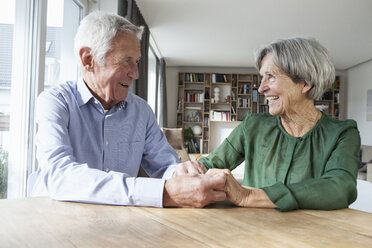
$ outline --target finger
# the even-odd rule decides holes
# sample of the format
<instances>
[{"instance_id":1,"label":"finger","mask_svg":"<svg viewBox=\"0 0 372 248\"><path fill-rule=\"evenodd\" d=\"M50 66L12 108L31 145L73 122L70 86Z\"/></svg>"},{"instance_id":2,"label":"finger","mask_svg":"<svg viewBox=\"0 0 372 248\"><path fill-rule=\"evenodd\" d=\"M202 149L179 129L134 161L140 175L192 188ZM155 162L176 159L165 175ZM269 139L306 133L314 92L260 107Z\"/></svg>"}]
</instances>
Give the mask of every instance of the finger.
<instances>
[{"instance_id":1,"label":"finger","mask_svg":"<svg viewBox=\"0 0 372 248\"><path fill-rule=\"evenodd\" d=\"M224 173L220 173L218 174L217 174L210 176L208 181L207 182L206 187L215 190L219 190L223 191L225 190L226 182L226 176Z\"/></svg>"},{"instance_id":2,"label":"finger","mask_svg":"<svg viewBox=\"0 0 372 248\"><path fill-rule=\"evenodd\" d=\"M227 198L227 196L225 192L224 191L220 191L214 190L210 192L209 196L212 202L223 201Z\"/></svg>"},{"instance_id":3,"label":"finger","mask_svg":"<svg viewBox=\"0 0 372 248\"><path fill-rule=\"evenodd\" d=\"M214 175L221 174L224 172L220 169L212 168L210 170L209 168L206 174L209 175Z\"/></svg>"},{"instance_id":4,"label":"finger","mask_svg":"<svg viewBox=\"0 0 372 248\"><path fill-rule=\"evenodd\" d=\"M207 171L206 167L204 166L205 165L197 161L197 163L200 174L205 174Z\"/></svg>"},{"instance_id":5,"label":"finger","mask_svg":"<svg viewBox=\"0 0 372 248\"><path fill-rule=\"evenodd\" d=\"M182 164L178 164L173 175L174 176L178 176L183 175L188 173L186 172L188 172L186 167Z\"/></svg>"},{"instance_id":6,"label":"finger","mask_svg":"<svg viewBox=\"0 0 372 248\"><path fill-rule=\"evenodd\" d=\"M186 167L188 174L193 175L202 174L204 173L201 173L199 169L194 163L187 164L187 167Z\"/></svg>"}]
</instances>

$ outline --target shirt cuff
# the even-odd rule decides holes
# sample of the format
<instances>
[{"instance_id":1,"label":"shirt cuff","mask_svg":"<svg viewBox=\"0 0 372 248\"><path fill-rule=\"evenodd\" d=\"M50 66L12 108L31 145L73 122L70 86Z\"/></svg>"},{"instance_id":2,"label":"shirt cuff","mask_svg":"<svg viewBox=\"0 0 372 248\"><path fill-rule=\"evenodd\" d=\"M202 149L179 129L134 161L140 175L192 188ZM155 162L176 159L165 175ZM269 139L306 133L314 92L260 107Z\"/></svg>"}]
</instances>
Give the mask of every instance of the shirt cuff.
<instances>
[{"instance_id":1,"label":"shirt cuff","mask_svg":"<svg viewBox=\"0 0 372 248\"><path fill-rule=\"evenodd\" d=\"M282 212L297 209L299 208L298 204L291 191L282 183L279 182L271 186L265 187L262 188L268 196L272 202L278 206L277 210L282 211Z\"/></svg>"},{"instance_id":2,"label":"shirt cuff","mask_svg":"<svg viewBox=\"0 0 372 248\"><path fill-rule=\"evenodd\" d=\"M144 206L163 207L163 193L164 189L165 179L150 178L140 177L136 177L135 180L134 191L132 195L133 205L138 206Z\"/></svg>"},{"instance_id":3,"label":"shirt cuff","mask_svg":"<svg viewBox=\"0 0 372 248\"><path fill-rule=\"evenodd\" d=\"M164 173L162 177L162 179L168 179L172 177L177 165L179 164L172 164L174 165L170 165Z\"/></svg>"}]
</instances>

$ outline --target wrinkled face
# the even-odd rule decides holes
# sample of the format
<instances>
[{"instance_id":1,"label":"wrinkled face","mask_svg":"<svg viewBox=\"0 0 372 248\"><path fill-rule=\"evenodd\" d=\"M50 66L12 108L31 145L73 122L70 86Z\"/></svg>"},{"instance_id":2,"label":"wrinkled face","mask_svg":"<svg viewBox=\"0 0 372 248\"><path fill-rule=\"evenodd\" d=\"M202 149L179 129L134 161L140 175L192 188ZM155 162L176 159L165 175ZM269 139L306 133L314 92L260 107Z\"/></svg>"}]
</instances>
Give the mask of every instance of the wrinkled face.
<instances>
[{"instance_id":1,"label":"wrinkled face","mask_svg":"<svg viewBox=\"0 0 372 248\"><path fill-rule=\"evenodd\" d=\"M91 89L100 100L105 109L110 108L121 101L125 100L128 94L129 88L133 79L138 79L138 63L141 55L140 48L140 43L135 34L125 33L118 33L113 41L113 50L108 53L105 58L105 62L104 66L95 65L95 71L93 80L94 84Z\"/></svg>"},{"instance_id":2,"label":"wrinkled face","mask_svg":"<svg viewBox=\"0 0 372 248\"><path fill-rule=\"evenodd\" d=\"M274 63L271 54L267 54L263 59L261 64L260 73L262 80L259 88L259 92L265 95L268 101L269 109L269 114L274 115L284 116L289 114L296 109L302 101L306 99L306 95L302 91L304 87L304 83L295 83L278 67Z\"/></svg>"}]
</instances>

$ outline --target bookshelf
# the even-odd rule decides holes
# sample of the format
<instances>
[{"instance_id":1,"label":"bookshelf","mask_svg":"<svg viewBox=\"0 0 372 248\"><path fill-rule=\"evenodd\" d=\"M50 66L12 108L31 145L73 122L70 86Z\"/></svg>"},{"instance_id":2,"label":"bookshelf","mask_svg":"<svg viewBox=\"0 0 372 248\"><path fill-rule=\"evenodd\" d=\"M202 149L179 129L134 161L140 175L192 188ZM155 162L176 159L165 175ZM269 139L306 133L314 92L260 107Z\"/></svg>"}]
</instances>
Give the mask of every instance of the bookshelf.
<instances>
[{"instance_id":1,"label":"bookshelf","mask_svg":"<svg viewBox=\"0 0 372 248\"><path fill-rule=\"evenodd\" d=\"M252 113L263 112L268 110L264 96L258 93L259 81L259 74L210 73L181 72L178 75L177 127L185 129L192 128L198 126L197 130L201 130L201 133L195 134L192 140L186 144L189 153L209 153L210 147L209 141L210 133L210 123L221 121L242 121L248 113Z\"/></svg>"},{"instance_id":2,"label":"bookshelf","mask_svg":"<svg viewBox=\"0 0 372 248\"><path fill-rule=\"evenodd\" d=\"M320 100L313 101L316 108L320 110L324 113L333 117L333 118L340 119L340 80L341 82L340 76L336 76L335 79L334 83L331 89L330 89L324 94Z\"/></svg>"}]
</instances>

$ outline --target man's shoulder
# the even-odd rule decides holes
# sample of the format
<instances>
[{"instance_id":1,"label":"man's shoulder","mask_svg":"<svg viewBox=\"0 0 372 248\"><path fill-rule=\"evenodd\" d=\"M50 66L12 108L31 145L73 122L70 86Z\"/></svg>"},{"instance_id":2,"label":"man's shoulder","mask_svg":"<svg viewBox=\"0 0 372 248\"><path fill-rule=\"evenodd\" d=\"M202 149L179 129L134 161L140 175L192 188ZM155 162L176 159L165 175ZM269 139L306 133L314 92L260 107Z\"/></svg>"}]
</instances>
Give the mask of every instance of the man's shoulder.
<instances>
[{"instance_id":1,"label":"man's shoulder","mask_svg":"<svg viewBox=\"0 0 372 248\"><path fill-rule=\"evenodd\" d=\"M132 105L133 106L137 106L143 108L151 108L149 104L142 98L130 92L128 94L127 100L128 104Z\"/></svg>"},{"instance_id":2,"label":"man's shoulder","mask_svg":"<svg viewBox=\"0 0 372 248\"><path fill-rule=\"evenodd\" d=\"M71 96L75 95L77 86L76 88L77 83L73 81L67 81L62 83L61 83L45 90L41 95L51 95L58 98L67 98Z\"/></svg>"}]
</instances>

